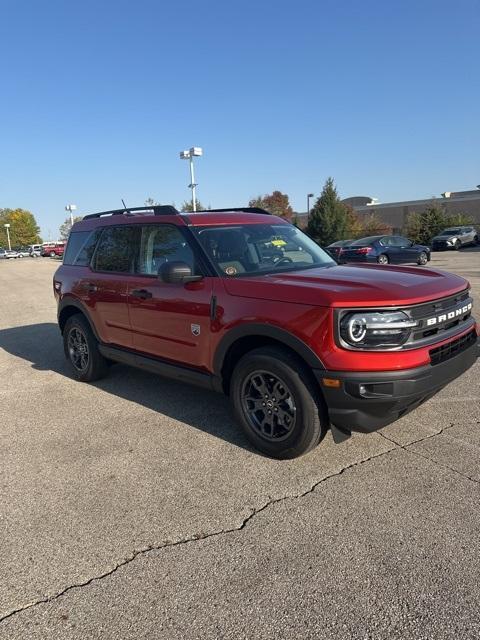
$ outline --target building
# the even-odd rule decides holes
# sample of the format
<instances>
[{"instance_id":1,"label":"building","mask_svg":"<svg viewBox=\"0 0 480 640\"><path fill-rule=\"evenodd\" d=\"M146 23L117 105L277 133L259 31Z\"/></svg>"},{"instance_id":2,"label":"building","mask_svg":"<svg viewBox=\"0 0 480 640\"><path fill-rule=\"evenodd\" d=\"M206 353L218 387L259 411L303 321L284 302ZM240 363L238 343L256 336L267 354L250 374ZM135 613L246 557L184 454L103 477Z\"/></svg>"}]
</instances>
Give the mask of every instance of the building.
<instances>
[{"instance_id":1,"label":"building","mask_svg":"<svg viewBox=\"0 0 480 640\"><path fill-rule=\"evenodd\" d=\"M442 207L447 214L454 214L461 213L471 217L474 223L480 226L480 186L475 190L455 192L445 192L441 196L426 199L387 203L377 203L375 199L361 196L343 199L343 202L351 205L360 216L374 213L384 222L391 226L394 233L401 233L405 228L408 214L412 212L420 213L433 204Z\"/></svg>"}]
</instances>

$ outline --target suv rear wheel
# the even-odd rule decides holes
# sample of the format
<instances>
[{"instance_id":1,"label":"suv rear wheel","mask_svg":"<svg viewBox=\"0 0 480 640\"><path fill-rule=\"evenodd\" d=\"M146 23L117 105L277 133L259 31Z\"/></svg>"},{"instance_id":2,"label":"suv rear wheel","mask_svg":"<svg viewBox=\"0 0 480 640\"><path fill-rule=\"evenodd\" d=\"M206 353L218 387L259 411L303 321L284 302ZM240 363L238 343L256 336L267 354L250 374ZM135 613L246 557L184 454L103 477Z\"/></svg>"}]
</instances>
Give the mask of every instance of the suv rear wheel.
<instances>
[{"instance_id":1,"label":"suv rear wheel","mask_svg":"<svg viewBox=\"0 0 480 640\"><path fill-rule=\"evenodd\" d=\"M90 382L101 378L106 375L108 368L108 362L100 353L98 347L98 343L88 323L81 314L75 314L68 319L63 332L64 348L65 354L72 367L75 376L79 381Z\"/></svg>"},{"instance_id":2,"label":"suv rear wheel","mask_svg":"<svg viewBox=\"0 0 480 640\"><path fill-rule=\"evenodd\" d=\"M269 456L280 459L294 458L306 453L318 445L324 433L327 422L324 404L307 368L293 353L279 347L265 347L248 352L239 362L233 372L231 384L231 399L236 417L250 442L260 451Z\"/></svg>"}]
</instances>

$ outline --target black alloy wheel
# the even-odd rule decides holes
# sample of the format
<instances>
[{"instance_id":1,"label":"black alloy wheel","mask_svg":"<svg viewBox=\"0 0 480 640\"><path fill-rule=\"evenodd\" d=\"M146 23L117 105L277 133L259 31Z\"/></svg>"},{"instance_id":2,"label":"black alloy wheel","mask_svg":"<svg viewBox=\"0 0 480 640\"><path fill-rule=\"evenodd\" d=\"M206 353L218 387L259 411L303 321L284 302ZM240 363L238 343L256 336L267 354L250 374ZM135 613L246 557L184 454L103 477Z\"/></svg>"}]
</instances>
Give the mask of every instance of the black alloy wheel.
<instances>
[{"instance_id":1,"label":"black alloy wheel","mask_svg":"<svg viewBox=\"0 0 480 640\"><path fill-rule=\"evenodd\" d=\"M105 376L108 371L108 361L102 355L99 350L98 342L87 320L83 314L75 314L68 319L63 329L64 351L67 359L72 366L73 374L79 381L86 382L97 380Z\"/></svg>"},{"instance_id":2,"label":"black alloy wheel","mask_svg":"<svg viewBox=\"0 0 480 640\"><path fill-rule=\"evenodd\" d=\"M256 449L268 456L279 459L295 458L306 453L317 446L325 433L328 423L328 412L322 395L311 371L296 354L281 346L272 346L258 348L246 353L239 361L233 371L230 383L229 393L236 418L248 439Z\"/></svg>"},{"instance_id":3,"label":"black alloy wheel","mask_svg":"<svg viewBox=\"0 0 480 640\"><path fill-rule=\"evenodd\" d=\"M72 364L78 371L82 373L85 372L88 367L89 361L89 351L86 337L80 328L73 326L69 332L67 340L69 357Z\"/></svg>"},{"instance_id":4,"label":"black alloy wheel","mask_svg":"<svg viewBox=\"0 0 480 640\"><path fill-rule=\"evenodd\" d=\"M283 380L270 372L259 370L251 373L244 381L242 387L242 405L245 415L253 429L263 438L270 441L279 441L288 437L295 425L297 412L294 399L290 390Z\"/></svg>"}]
</instances>

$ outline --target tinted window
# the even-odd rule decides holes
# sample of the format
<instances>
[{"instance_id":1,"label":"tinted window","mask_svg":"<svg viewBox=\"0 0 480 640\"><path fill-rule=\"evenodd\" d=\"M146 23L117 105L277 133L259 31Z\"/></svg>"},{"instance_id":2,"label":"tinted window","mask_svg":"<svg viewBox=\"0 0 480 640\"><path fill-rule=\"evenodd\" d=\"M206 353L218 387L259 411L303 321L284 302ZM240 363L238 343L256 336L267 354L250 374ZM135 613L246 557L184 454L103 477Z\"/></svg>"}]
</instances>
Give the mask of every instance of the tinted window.
<instances>
[{"instance_id":1,"label":"tinted window","mask_svg":"<svg viewBox=\"0 0 480 640\"><path fill-rule=\"evenodd\" d=\"M128 226L121 226L117 227L108 227L104 229L99 240L95 257L95 270L127 273L133 271L134 262L137 244L136 240L138 236L138 227Z\"/></svg>"},{"instance_id":2,"label":"tinted window","mask_svg":"<svg viewBox=\"0 0 480 640\"><path fill-rule=\"evenodd\" d=\"M68 265L85 266L89 264L91 260L99 234L100 229L95 231L75 232L71 232L69 238L64 257L64 264Z\"/></svg>"},{"instance_id":3,"label":"tinted window","mask_svg":"<svg viewBox=\"0 0 480 640\"><path fill-rule=\"evenodd\" d=\"M357 240L353 242L352 242L351 246L360 247L364 247L371 246L373 243L381 238L380 236L371 236L373 237L368 237Z\"/></svg>"},{"instance_id":4,"label":"tinted window","mask_svg":"<svg viewBox=\"0 0 480 640\"><path fill-rule=\"evenodd\" d=\"M194 274L196 273L194 256L192 250L187 241L179 229L173 225L163 224L157 224L155 225L147 225L141 228L140 249L140 253L136 271L138 273L149 275L158 275L159 270L162 265L167 262L179 261L184 262L190 266Z\"/></svg>"},{"instance_id":5,"label":"tinted window","mask_svg":"<svg viewBox=\"0 0 480 640\"><path fill-rule=\"evenodd\" d=\"M445 235L445 236L458 234L460 233L460 229L458 228L451 228L443 231L440 235Z\"/></svg>"}]
</instances>

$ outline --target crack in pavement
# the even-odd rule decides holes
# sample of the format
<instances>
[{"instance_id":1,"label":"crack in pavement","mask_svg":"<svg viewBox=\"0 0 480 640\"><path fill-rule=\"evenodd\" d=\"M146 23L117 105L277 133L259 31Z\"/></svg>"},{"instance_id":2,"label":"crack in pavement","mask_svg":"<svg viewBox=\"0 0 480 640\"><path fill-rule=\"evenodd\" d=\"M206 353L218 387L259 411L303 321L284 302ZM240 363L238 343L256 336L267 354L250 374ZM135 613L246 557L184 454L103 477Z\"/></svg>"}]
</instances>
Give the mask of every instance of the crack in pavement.
<instances>
[{"instance_id":1,"label":"crack in pavement","mask_svg":"<svg viewBox=\"0 0 480 640\"><path fill-rule=\"evenodd\" d=\"M333 478L340 476L346 471L392 452L398 447L394 446L392 448L359 461L352 463L314 483L310 488L299 494L287 495L276 498L268 497L267 501L260 507L250 510L250 514L243 519L240 525L207 533L194 534L176 541L166 541L158 545L150 545L134 551L131 555L119 562L111 569L81 582L75 583L54 594L26 604L10 611L0 617L0 624L11 617L42 604L47 604L56 600L72 590L82 588L112 575L118 570L132 562L137 558L151 552L182 545L228 534L243 530L253 518L273 505L284 501L300 499L314 492L319 485Z\"/></svg>"},{"instance_id":2,"label":"crack in pavement","mask_svg":"<svg viewBox=\"0 0 480 640\"><path fill-rule=\"evenodd\" d=\"M453 423L443 428L437 432L428 436L419 439L405 445L400 444L392 438L389 437L378 431L378 433L381 437L407 452L413 454L426 460L435 465L451 471L456 474L476 484L480 484L480 481L468 475L449 465L431 458L428 456L414 449L410 449L410 447L416 444L440 435L456 426L456 423ZM480 424L477 420L476 424Z\"/></svg>"},{"instance_id":3,"label":"crack in pavement","mask_svg":"<svg viewBox=\"0 0 480 640\"><path fill-rule=\"evenodd\" d=\"M388 454L399 448L409 453L413 453L433 463L446 468L478 484L480 482L448 466L437 462L413 450L409 450L407 447L440 435L456 425L453 423L437 432L414 441L407 445L403 445L378 431L377 434L394 446L392 448L359 461L352 463L314 483L310 488L300 494L288 495L277 498L269 498L262 506L251 510L250 514L243 519L240 525L207 533L196 534L174 541L166 541L158 545L150 545L134 551L131 555L119 562L112 568L107 571L80 582L69 585L57 593L26 604L8 612L0 618L0 624L11 617L42 604L47 604L56 600L72 590L82 588L110 576L139 557L154 551L159 551L166 548L173 547L232 533L243 530L253 518L275 504L288 500L295 500L300 499L312 493L323 483L342 474L346 471Z\"/></svg>"}]
</instances>

